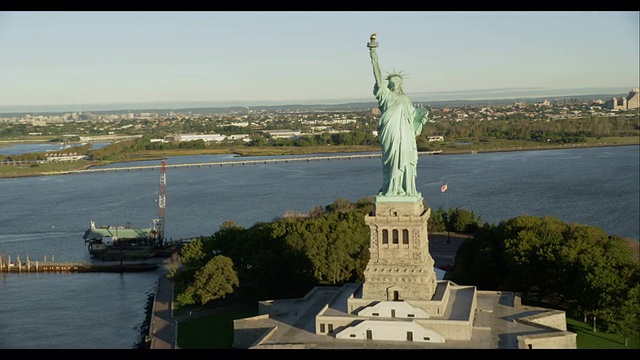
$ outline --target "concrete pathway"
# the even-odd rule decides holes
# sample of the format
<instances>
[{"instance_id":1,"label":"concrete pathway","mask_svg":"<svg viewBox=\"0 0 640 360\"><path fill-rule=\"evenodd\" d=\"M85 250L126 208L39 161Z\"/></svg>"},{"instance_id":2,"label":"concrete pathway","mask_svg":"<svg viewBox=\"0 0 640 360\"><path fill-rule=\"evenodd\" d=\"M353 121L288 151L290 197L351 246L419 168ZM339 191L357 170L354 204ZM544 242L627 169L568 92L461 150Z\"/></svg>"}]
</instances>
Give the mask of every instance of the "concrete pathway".
<instances>
[{"instance_id":1,"label":"concrete pathway","mask_svg":"<svg viewBox=\"0 0 640 360\"><path fill-rule=\"evenodd\" d=\"M173 317L172 310L173 286L171 282L166 276L166 274L163 274L159 277L153 306L149 332L150 340L150 349L175 349L177 340L177 319Z\"/></svg>"}]
</instances>

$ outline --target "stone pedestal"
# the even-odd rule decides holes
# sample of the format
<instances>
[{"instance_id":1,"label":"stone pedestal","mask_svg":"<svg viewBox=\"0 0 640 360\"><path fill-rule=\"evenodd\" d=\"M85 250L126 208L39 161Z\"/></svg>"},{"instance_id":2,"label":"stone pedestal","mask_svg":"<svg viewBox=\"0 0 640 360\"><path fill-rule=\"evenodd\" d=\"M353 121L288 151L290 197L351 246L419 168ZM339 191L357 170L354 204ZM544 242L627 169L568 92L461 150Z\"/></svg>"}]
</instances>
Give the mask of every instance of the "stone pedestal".
<instances>
[{"instance_id":1,"label":"stone pedestal","mask_svg":"<svg viewBox=\"0 0 640 360\"><path fill-rule=\"evenodd\" d=\"M365 278L363 288L362 298L369 299L390 301L395 300L431 300L436 288L436 277L434 267L434 261L429 252L427 221L430 215L430 209L424 207L422 196L385 197L377 196L374 201L374 209L373 213L365 217L365 222L370 228L370 259L364 273Z\"/></svg>"}]
</instances>

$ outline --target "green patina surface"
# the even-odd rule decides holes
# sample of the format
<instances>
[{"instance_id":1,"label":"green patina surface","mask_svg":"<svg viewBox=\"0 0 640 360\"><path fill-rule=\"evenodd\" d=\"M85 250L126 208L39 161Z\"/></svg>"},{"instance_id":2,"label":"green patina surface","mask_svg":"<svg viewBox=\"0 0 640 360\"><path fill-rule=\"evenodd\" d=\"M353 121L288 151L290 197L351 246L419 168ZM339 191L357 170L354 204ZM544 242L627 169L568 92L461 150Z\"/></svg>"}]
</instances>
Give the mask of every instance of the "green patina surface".
<instances>
[{"instance_id":1,"label":"green patina surface","mask_svg":"<svg viewBox=\"0 0 640 360\"><path fill-rule=\"evenodd\" d=\"M381 74L376 49L379 45L376 41L376 34L372 34L370 41L367 45L369 49L375 81L373 92L378 102L378 106L381 112L380 120L378 126L378 137L381 145L383 170L383 184L379 191L378 196L401 197L414 197L419 196L416 185L418 155L416 141L416 136L420 134L429 114L429 110L423 107L416 108L403 90L403 74L394 72L383 78Z\"/></svg>"}]
</instances>

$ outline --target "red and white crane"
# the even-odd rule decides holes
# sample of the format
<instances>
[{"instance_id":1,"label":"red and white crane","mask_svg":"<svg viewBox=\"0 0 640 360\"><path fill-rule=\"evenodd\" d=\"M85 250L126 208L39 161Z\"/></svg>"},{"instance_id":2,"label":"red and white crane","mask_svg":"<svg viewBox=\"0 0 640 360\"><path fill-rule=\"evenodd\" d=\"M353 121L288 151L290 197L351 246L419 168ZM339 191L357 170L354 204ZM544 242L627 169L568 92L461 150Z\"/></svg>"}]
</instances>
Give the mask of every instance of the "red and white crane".
<instances>
[{"instance_id":1,"label":"red and white crane","mask_svg":"<svg viewBox=\"0 0 640 360\"><path fill-rule=\"evenodd\" d=\"M154 222L155 228L159 235L158 238L164 243L165 231L166 207L166 160L162 158L160 170L161 169L159 186L158 207L158 219L155 219Z\"/></svg>"}]
</instances>

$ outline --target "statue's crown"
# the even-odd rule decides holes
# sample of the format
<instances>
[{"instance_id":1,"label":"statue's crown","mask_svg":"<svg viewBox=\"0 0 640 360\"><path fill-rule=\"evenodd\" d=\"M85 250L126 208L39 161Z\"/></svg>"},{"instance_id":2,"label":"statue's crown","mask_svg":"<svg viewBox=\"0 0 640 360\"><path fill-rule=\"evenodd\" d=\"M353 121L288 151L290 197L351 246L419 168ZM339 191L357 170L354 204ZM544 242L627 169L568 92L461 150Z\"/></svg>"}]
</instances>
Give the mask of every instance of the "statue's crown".
<instances>
[{"instance_id":1,"label":"statue's crown","mask_svg":"<svg viewBox=\"0 0 640 360\"><path fill-rule=\"evenodd\" d=\"M403 79L407 78L407 74L403 73L403 71L396 72L395 69L390 73L387 73L386 79L388 80L393 77L398 77L402 79Z\"/></svg>"}]
</instances>

